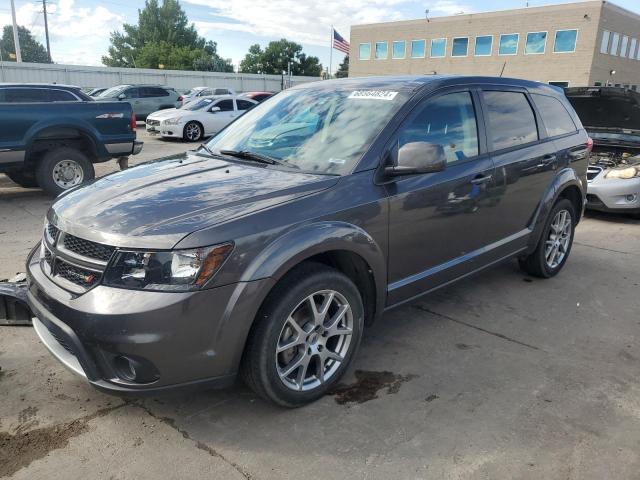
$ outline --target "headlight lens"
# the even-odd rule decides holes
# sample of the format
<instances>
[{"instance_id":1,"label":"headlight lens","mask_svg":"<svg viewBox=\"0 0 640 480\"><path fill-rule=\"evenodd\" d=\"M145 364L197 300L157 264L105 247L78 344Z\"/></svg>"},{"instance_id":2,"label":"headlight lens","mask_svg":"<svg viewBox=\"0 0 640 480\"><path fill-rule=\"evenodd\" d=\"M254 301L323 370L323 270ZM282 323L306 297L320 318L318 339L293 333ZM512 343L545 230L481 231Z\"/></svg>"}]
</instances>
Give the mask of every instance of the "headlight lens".
<instances>
[{"instance_id":1,"label":"headlight lens","mask_svg":"<svg viewBox=\"0 0 640 480\"><path fill-rule=\"evenodd\" d=\"M221 267L233 248L231 243L209 247L186 250L156 252L120 251L105 272L104 284L112 286L136 289L182 291L198 289L205 285Z\"/></svg>"},{"instance_id":2,"label":"headlight lens","mask_svg":"<svg viewBox=\"0 0 640 480\"><path fill-rule=\"evenodd\" d=\"M165 125L176 125L182 122L182 119L179 117L175 118L173 118L165 119L164 122Z\"/></svg>"},{"instance_id":3,"label":"headlight lens","mask_svg":"<svg viewBox=\"0 0 640 480\"><path fill-rule=\"evenodd\" d=\"M640 167L636 166L631 166L631 167L611 169L610 171L606 173L605 178L626 179L631 179L636 177L640 177Z\"/></svg>"}]
</instances>

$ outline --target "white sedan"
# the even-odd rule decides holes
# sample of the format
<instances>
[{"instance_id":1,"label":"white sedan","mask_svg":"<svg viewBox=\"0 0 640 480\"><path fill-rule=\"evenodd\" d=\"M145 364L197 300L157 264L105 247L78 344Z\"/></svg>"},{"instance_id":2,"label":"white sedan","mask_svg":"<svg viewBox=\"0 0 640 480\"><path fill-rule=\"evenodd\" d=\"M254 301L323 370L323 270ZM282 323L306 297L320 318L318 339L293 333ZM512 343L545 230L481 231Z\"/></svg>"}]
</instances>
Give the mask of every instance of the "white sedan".
<instances>
[{"instance_id":1,"label":"white sedan","mask_svg":"<svg viewBox=\"0 0 640 480\"><path fill-rule=\"evenodd\" d=\"M164 137L180 138L185 140L194 142L215 134L225 127L233 120L258 103L250 99L239 97L232 95L205 97L192 102L179 109L170 109L157 111L148 116L146 120L146 128L149 133L157 133Z\"/></svg>"}]
</instances>

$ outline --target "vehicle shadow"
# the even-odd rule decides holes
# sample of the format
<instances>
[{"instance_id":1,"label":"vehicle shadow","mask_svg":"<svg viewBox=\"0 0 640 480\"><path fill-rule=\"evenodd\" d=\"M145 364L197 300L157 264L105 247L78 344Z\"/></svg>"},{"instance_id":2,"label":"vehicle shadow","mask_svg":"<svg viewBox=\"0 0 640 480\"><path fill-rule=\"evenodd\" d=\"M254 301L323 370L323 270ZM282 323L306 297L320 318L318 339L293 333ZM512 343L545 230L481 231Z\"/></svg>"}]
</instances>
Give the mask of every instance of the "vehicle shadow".
<instances>
[{"instance_id":1,"label":"vehicle shadow","mask_svg":"<svg viewBox=\"0 0 640 480\"><path fill-rule=\"evenodd\" d=\"M613 223L629 224L633 225L640 224L640 216L635 217L629 214L603 212L587 210L584 216L587 218L600 220Z\"/></svg>"}]
</instances>

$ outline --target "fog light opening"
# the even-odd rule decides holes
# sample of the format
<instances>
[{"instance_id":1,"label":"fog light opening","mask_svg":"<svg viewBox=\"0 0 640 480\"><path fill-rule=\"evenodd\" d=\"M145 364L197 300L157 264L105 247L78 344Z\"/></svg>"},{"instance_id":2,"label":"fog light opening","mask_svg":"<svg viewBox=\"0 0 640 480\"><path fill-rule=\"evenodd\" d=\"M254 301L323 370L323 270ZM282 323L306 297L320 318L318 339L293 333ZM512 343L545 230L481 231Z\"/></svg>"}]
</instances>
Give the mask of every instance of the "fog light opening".
<instances>
[{"instance_id":1,"label":"fog light opening","mask_svg":"<svg viewBox=\"0 0 640 480\"><path fill-rule=\"evenodd\" d=\"M638 195L636 194L628 194L626 197L627 202L632 203L636 201L638 197Z\"/></svg>"},{"instance_id":2,"label":"fog light opening","mask_svg":"<svg viewBox=\"0 0 640 480\"><path fill-rule=\"evenodd\" d=\"M121 379L132 382L136 380L136 371L135 367L134 362L126 357L123 356L119 356L114 359L114 365L116 369L117 374Z\"/></svg>"}]
</instances>

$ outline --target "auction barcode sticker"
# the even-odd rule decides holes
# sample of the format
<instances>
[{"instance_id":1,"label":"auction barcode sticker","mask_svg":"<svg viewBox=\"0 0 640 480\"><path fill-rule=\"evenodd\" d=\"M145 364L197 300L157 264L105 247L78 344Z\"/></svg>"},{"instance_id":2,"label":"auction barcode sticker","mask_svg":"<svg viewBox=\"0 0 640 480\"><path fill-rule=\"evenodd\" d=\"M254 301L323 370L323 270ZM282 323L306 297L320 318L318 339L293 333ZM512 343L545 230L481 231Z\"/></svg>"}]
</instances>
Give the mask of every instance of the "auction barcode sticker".
<instances>
[{"instance_id":1,"label":"auction barcode sticker","mask_svg":"<svg viewBox=\"0 0 640 480\"><path fill-rule=\"evenodd\" d=\"M350 99L370 99L390 101L393 100L398 93L397 91L377 90L358 90L353 92L347 97Z\"/></svg>"}]
</instances>

